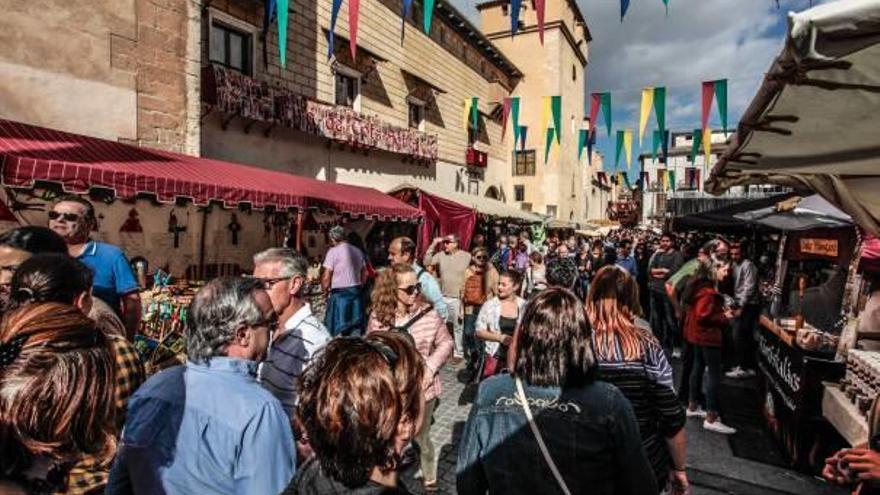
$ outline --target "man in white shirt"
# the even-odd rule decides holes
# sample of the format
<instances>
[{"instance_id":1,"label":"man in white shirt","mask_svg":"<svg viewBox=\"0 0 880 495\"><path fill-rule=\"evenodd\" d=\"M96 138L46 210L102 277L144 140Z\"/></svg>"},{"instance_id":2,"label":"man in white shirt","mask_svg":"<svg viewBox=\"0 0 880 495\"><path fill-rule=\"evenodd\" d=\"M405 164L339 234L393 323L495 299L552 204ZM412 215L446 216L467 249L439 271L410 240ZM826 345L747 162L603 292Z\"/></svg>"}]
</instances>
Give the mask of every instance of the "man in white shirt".
<instances>
[{"instance_id":1,"label":"man in white shirt","mask_svg":"<svg viewBox=\"0 0 880 495\"><path fill-rule=\"evenodd\" d=\"M286 412L291 415L297 400L297 380L314 354L330 340L330 335L322 323L313 315L309 304L301 298L307 275L308 263L305 257L289 249L283 248L273 248L254 255L254 277L262 281L281 323L279 330L270 343L267 358L260 366L259 377L260 383L280 400Z\"/></svg>"}]
</instances>

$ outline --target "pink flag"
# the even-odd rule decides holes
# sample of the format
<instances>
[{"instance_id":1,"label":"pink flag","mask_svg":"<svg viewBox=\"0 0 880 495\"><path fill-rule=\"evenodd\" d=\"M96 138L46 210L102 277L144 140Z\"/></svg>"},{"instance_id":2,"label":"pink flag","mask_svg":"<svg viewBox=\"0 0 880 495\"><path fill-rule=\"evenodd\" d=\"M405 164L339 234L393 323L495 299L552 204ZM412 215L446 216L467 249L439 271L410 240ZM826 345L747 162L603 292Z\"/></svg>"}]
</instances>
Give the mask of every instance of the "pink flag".
<instances>
[{"instance_id":1,"label":"pink flag","mask_svg":"<svg viewBox=\"0 0 880 495\"><path fill-rule=\"evenodd\" d=\"M503 99L502 112L502 140L503 142L506 131L509 116L511 109L512 103L512 99L508 97Z\"/></svg>"},{"instance_id":2,"label":"pink flag","mask_svg":"<svg viewBox=\"0 0 880 495\"><path fill-rule=\"evenodd\" d=\"M590 118L590 133L591 135L595 132L596 122L601 103L601 93L591 93Z\"/></svg>"},{"instance_id":3,"label":"pink flag","mask_svg":"<svg viewBox=\"0 0 880 495\"><path fill-rule=\"evenodd\" d=\"M356 61L357 38L359 15L359 8L360 0L349 0L349 20L350 42L350 48L352 61Z\"/></svg>"},{"instance_id":4,"label":"pink flag","mask_svg":"<svg viewBox=\"0 0 880 495\"><path fill-rule=\"evenodd\" d=\"M545 9L545 0L534 0L534 4L536 12L538 24L539 34L539 38L542 46L544 42L544 31Z\"/></svg>"},{"instance_id":5,"label":"pink flag","mask_svg":"<svg viewBox=\"0 0 880 495\"><path fill-rule=\"evenodd\" d=\"M707 81L702 83L702 114L701 127L704 132L707 127L712 103L714 96L714 92L715 86L714 81Z\"/></svg>"}]
</instances>

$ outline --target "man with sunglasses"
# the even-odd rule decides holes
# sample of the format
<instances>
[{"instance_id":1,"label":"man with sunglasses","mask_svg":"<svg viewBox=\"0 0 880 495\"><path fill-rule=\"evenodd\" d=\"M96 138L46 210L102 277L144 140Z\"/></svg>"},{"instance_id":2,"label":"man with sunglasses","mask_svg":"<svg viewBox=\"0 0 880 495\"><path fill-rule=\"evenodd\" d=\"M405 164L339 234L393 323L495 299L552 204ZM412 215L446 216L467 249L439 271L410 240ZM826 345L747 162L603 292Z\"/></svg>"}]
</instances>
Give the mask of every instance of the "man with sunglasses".
<instances>
[{"instance_id":1,"label":"man with sunglasses","mask_svg":"<svg viewBox=\"0 0 880 495\"><path fill-rule=\"evenodd\" d=\"M298 379L316 352L330 340L330 335L324 325L314 316L308 303L302 298L308 266L307 260L301 255L287 248L272 248L254 255L254 278L262 282L281 323L281 328L270 343L267 358L260 366L259 375L260 383L281 401L287 413L292 417L298 394Z\"/></svg>"},{"instance_id":2,"label":"man with sunglasses","mask_svg":"<svg viewBox=\"0 0 880 495\"><path fill-rule=\"evenodd\" d=\"M141 303L139 293L139 286L128 260L122 250L115 246L90 239L90 233L96 225L95 207L87 200L75 195L61 197L48 214L48 227L65 239L70 256L79 260L91 269L93 274L93 295L109 305L122 319L130 339L133 337L139 326L141 317Z\"/></svg>"},{"instance_id":3,"label":"man with sunglasses","mask_svg":"<svg viewBox=\"0 0 880 495\"><path fill-rule=\"evenodd\" d=\"M444 237L436 238L428 249L425 258L425 266L436 266L439 270L439 277L441 289L447 308L447 326L451 328L454 338L454 356L452 360L453 364L458 364L464 361L463 327L463 315L460 297L460 291L463 285L465 272L471 263L471 255L466 251L460 249L460 240L458 234L449 234ZM440 253L435 251L442 243L443 249Z\"/></svg>"},{"instance_id":4,"label":"man with sunglasses","mask_svg":"<svg viewBox=\"0 0 880 495\"><path fill-rule=\"evenodd\" d=\"M421 293L427 301L431 303L433 307L444 320L448 320L448 313L447 306L438 282L435 277L424 268L420 266L416 260L416 243L407 237L399 237L392 240L388 248L388 259L391 264L401 264L412 265L417 275L417 279L420 285Z\"/></svg>"}]
</instances>

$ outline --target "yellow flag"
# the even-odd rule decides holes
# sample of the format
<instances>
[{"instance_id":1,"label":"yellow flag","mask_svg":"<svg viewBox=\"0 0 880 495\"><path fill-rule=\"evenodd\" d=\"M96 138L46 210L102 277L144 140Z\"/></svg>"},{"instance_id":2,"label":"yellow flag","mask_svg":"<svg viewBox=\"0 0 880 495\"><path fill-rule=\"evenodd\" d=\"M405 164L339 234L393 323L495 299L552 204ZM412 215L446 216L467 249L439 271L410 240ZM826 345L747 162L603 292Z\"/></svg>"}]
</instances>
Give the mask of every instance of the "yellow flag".
<instances>
[{"instance_id":1,"label":"yellow flag","mask_svg":"<svg viewBox=\"0 0 880 495\"><path fill-rule=\"evenodd\" d=\"M548 126L551 120L552 111L551 104L551 97L544 96L546 97L542 97L542 119L540 128L545 132L548 128Z\"/></svg>"},{"instance_id":2,"label":"yellow flag","mask_svg":"<svg viewBox=\"0 0 880 495\"><path fill-rule=\"evenodd\" d=\"M462 123L463 129L467 130L469 125L471 110L470 106L471 104L471 98L465 98L463 101L463 119Z\"/></svg>"},{"instance_id":3,"label":"yellow flag","mask_svg":"<svg viewBox=\"0 0 880 495\"><path fill-rule=\"evenodd\" d=\"M710 166L711 144L712 132L711 128L707 127L703 132L703 136L704 156L704 162L705 166L708 170Z\"/></svg>"},{"instance_id":4,"label":"yellow flag","mask_svg":"<svg viewBox=\"0 0 880 495\"><path fill-rule=\"evenodd\" d=\"M653 103L654 88L649 87L642 90L641 109L640 113L639 136L639 144L641 145Z\"/></svg>"},{"instance_id":5,"label":"yellow flag","mask_svg":"<svg viewBox=\"0 0 880 495\"><path fill-rule=\"evenodd\" d=\"M627 168L631 168L631 162L632 146L633 134L631 129L627 129L624 133L624 149L626 156Z\"/></svg>"}]
</instances>

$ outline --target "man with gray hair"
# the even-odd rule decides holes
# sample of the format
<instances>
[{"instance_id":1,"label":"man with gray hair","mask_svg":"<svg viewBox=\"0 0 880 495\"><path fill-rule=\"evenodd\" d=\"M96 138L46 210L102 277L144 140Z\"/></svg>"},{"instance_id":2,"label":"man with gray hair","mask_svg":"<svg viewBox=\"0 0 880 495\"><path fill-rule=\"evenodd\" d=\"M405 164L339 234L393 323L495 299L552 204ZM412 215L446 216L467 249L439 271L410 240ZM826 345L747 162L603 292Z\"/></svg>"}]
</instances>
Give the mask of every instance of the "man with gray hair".
<instances>
[{"instance_id":1,"label":"man with gray hair","mask_svg":"<svg viewBox=\"0 0 880 495\"><path fill-rule=\"evenodd\" d=\"M175 494L208 493L241 494L280 493L295 475L295 447L288 417L278 399L258 384L255 378L258 364L265 354L278 320L262 281L250 279L226 277L212 280L197 293L191 305L185 338L188 363L153 374L130 399L127 418L106 493L112 495L137 492Z\"/></svg>"},{"instance_id":2,"label":"man with gray hair","mask_svg":"<svg viewBox=\"0 0 880 495\"><path fill-rule=\"evenodd\" d=\"M460 296L464 281L465 272L471 262L471 254L460 249L460 240L458 235L453 233L441 238L436 238L429 247L425 256L425 266L436 266L439 270L439 280L447 310L447 326L451 328L454 338L454 355L451 361L455 365L464 361L463 325L463 309ZM441 243L443 251L436 252Z\"/></svg>"},{"instance_id":3,"label":"man with gray hair","mask_svg":"<svg viewBox=\"0 0 880 495\"><path fill-rule=\"evenodd\" d=\"M328 250L323 265L324 271L321 282L322 288L327 297L325 325L332 336L341 335L361 334L365 322L365 306L361 287L366 282L366 257L360 249L346 241L346 232L342 226L334 226L328 233L332 247Z\"/></svg>"},{"instance_id":4,"label":"man with gray hair","mask_svg":"<svg viewBox=\"0 0 880 495\"><path fill-rule=\"evenodd\" d=\"M253 277L263 283L275 311L278 315L281 328L269 345L268 358L260 365L259 376L260 383L281 401L287 413L292 417L298 393L297 385L299 377L314 354L330 340L330 336L323 324L314 316L309 305L302 297L307 275L308 263L305 257L287 248L272 248L254 255L254 270Z\"/></svg>"}]
</instances>

